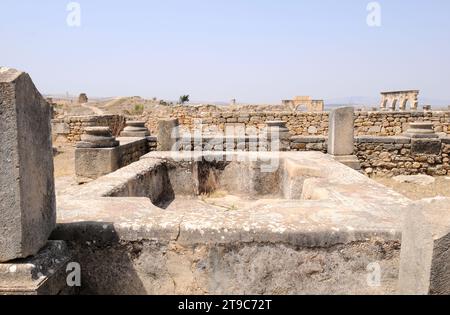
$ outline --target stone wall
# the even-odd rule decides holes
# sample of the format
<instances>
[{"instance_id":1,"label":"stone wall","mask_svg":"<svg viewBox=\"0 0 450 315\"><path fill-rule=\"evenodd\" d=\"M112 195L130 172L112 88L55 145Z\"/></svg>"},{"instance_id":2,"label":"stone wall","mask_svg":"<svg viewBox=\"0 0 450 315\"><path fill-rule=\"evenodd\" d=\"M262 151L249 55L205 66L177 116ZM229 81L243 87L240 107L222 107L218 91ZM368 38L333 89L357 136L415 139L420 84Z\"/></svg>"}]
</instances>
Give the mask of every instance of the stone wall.
<instances>
[{"instance_id":1,"label":"stone wall","mask_svg":"<svg viewBox=\"0 0 450 315\"><path fill-rule=\"evenodd\" d=\"M143 156L151 151L156 150L156 140L151 137L147 138L117 138L120 144L119 146L107 148L76 148L75 153L75 169L78 183L82 184L106 175L131 164L138 161Z\"/></svg>"},{"instance_id":2,"label":"stone wall","mask_svg":"<svg viewBox=\"0 0 450 315\"><path fill-rule=\"evenodd\" d=\"M360 136L355 138L355 152L361 164L363 171L370 176L388 176L424 174L435 176L441 176L450 175L449 152L450 154L450 138L432 139L421 140L429 144L435 144L440 142L440 152L429 153L423 153L417 152L412 144L412 139L405 137L387 137L365 136ZM297 136L291 138L291 151L318 151L327 153L327 137L311 137Z\"/></svg>"},{"instance_id":3,"label":"stone wall","mask_svg":"<svg viewBox=\"0 0 450 315\"><path fill-rule=\"evenodd\" d=\"M435 126L435 132L450 134L450 111L435 111L433 112L356 112L355 125L355 134L358 136L364 135L385 136L394 136L403 134L409 128L409 123L419 121L431 121Z\"/></svg>"},{"instance_id":4,"label":"stone wall","mask_svg":"<svg viewBox=\"0 0 450 315\"><path fill-rule=\"evenodd\" d=\"M284 107L262 106L259 112L256 106L246 106L238 110L228 111L227 107L222 108L213 106L173 106L160 111L155 110L138 117L127 117L127 120L144 120L152 135L157 135L158 120L169 117L178 118L183 129L193 130L196 120L201 120L205 130L214 127L223 131L226 125L233 124L244 124L247 128L254 127L260 129L265 127L267 121L276 120L286 121L291 134L295 136L326 136L328 132L329 112L296 112L275 109L285 109ZM392 136L400 135L406 131L410 122L419 121L430 121L434 123L436 132L450 134L450 111L434 111L432 112L355 112L355 135ZM106 115L104 116L76 116L53 120L53 127L54 141L57 136L61 136L70 143L78 142L85 127L92 126L109 126L116 137L124 127L126 118L119 115Z\"/></svg>"},{"instance_id":5,"label":"stone wall","mask_svg":"<svg viewBox=\"0 0 450 315\"><path fill-rule=\"evenodd\" d=\"M442 139L441 146L441 152L438 154L429 154L416 152L410 138L396 137L373 138L365 137L357 138L356 151L358 158L360 161L363 169L368 175L387 176L424 174L435 176L439 176L450 175L449 152L450 154L450 138Z\"/></svg>"},{"instance_id":6,"label":"stone wall","mask_svg":"<svg viewBox=\"0 0 450 315\"><path fill-rule=\"evenodd\" d=\"M120 154L120 167L124 167L133 163L139 161L140 157L150 152L149 143L145 138L136 141L132 141L127 143L123 143L119 137L118 139L121 143L119 148Z\"/></svg>"},{"instance_id":7,"label":"stone wall","mask_svg":"<svg viewBox=\"0 0 450 315\"><path fill-rule=\"evenodd\" d=\"M53 138L55 142L58 138L62 138L62 140L67 141L71 143L75 143L81 140L81 136L84 132L84 128L96 126L109 127L111 129L113 136L118 136L125 126L125 117L118 115L104 115L100 116L73 116L60 119L56 119L52 120Z\"/></svg>"},{"instance_id":8,"label":"stone wall","mask_svg":"<svg viewBox=\"0 0 450 315\"><path fill-rule=\"evenodd\" d=\"M267 121L276 120L282 120L286 122L288 127L293 135L314 136L328 134L328 112L298 112L274 110L267 111L267 106L262 107L259 111L254 107L244 108L238 111L228 111L222 110L216 107L198 107L174 106L167 112L154 112L148 113L139 119L146 120L148 128L156 135L158 120L162 118L173 117L179 119L181 125L187 129L192 130L196 119L201 119L203 124L217 127L223 131L226 124L245 124L246 127L251 127L264 128ZM450 134L450 111L434 111L430 112L355 112L355 136L363 135L392 136L399 135L406 131L410 122L419 121L432 121L435 126L435 131Z\"/></svg>"},{"instance_id":9,"label":"stone wall","mask_svg":"<svg viewBox=\"0 0 450 315\"><path fill-rule=\"evenodd\" d=\"M355 152L361 164L363 171L370 176L388 176L426 174L434 176L441 176L450 175L450 138L414 140L410 138L397 136L393 137L363 136L355 137ZM186 138L181 139L180 150L199 150L199 143L204 151L221 151L225 150L240 151L270 150L270 146L266 143L259 143L258 138L250 137L235 138L217 137L204 137L202 141ZM324 136L292 136L289 143L290 151L316 151L327 153L328 149L328 139ZM414 145L415 141L422 143L422 148L416 149Z\"/></svg>"}]
</instances>

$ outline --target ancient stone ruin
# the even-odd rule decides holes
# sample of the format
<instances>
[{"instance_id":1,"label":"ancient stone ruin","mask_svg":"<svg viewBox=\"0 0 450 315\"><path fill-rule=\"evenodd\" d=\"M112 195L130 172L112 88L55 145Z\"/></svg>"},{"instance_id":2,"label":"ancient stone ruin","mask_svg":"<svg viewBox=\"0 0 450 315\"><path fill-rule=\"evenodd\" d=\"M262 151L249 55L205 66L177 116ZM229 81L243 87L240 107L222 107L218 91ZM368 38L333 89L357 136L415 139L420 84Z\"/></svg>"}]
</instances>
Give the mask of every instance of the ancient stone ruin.
<instances>
[{"instance_id":1,"label":"ancient stone ruin","mask_svg":"<svg viewBox=\"0 0 450 315\"><path fill-rule=\"evenodd\" d=\"M51 135L51 110L48 104L39 93L28 74L10 68L0 68L0 132L2 139L0 150L1 165L0 170L0 293L22 293L26 294L37 293L57 294L64 289L64 284L58 283L58 275L64 271L64 264L69 258L64 242L48 242L50 235L56 226L56 214Z\"/></svg>"},{"instance_id":2,"label":"ancient stone ruin","mask_svg":"<svg viewBox=\"0 0 450 315\"><path fill-rule=\"evenodd\" d=\"M331 111L328 144L328 153L334 157L338 161L356 170L360 170L360 163L356 155L354 155L355 149L354 142L355 144L354 135L354 107L348 107L346 108L341 108Z\"/></svg>"},{"instance_id":3,"label":"ancient stone ruin","mask_svg":"<svg viewBox=\"0 0 450 315\"><path fill-rule=\"evenodd\" d=\"M27 74L13 69L0 68L0 130L2 135L0 181L0 294L362 294L449 294L449 257L450 205L448 197L414 201L372 180L370 175L429 174L436 176L450 175L450 141L448 134L449 113L357 112L351 107L338 108L328 113L264 112L202 112L199 118L195 108L169 117L123 117L116 115L72 117L51 121L50 109ZM69 146L74 146L74 159L77 184L55 191L51 125L54 139L65 138ZM78 267L82 277L81 287L69 280L67 270ZM375 270L381 273L373 278L368 275Z\"/></svg>"},{"instance_id":4,"label":"ancient stone ruin","mask_svg":"<svg viewBox=\"0 0 450 315\"><path fill-rule=\"evenodd\" d=\"M314 100L310 98L312 97L306 96L298 96L291 100L284 100L282 101L282 105L290 107L293 111L297 111L318 112L323 112L324 110L324 101L322 100Z\"/></svg>"},{"instance_id":5,"label":"ancient stone ruin","mask_svg":"<svg viewBox=\"0 0 450 315\"><path fill-rule=\"evenodd\" d=\"M384 111L388 110L391 111L396 111L398 106L400 111L404 111L407 110L407 105L409 102L411 111L417 111L419 106L418 97L420 90L406 90L408 91L403 91L381 92L382 99L381 104L381 110Z\"/></svg>"},{"instance_id":6,"label":"ancient stone ruin","mask_svg":"<svg viewBox=\"0 0 450 315\"><path fill-rule=\"evenodd\" d=\"M86 93L82 93L79 95L78 102L79 104L83 104L88 103L88 98Z\"/></svg>"}]
</instances>

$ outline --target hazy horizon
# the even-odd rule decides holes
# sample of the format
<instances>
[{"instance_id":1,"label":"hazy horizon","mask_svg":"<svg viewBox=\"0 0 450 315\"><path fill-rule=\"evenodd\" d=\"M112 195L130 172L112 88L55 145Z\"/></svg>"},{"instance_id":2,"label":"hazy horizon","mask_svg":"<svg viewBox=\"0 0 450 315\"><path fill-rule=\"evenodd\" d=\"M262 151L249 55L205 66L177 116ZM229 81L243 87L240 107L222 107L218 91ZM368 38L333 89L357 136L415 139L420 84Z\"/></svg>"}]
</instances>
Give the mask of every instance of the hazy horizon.
<instances>
[{"instance_id":1,"label":"hazy horizon","mask_svg":"<svg viewBox=\"0 0 450 315\"><path fill-rule=\"evenodd\" d=\"M68 1L0 0L0 35L4 43L0 53L0 65L27 71L43 94L77 94L84 92L91 96L103 97L124 95L175 100L181 95L189 94L194 101L226 102L234 98L241 103L274 103L300 95L309 95L315 99L333 100L360 99L378 100L381 90L421 89L421 102L433 105L450 105L450 20L448 16L450 4L447 0L417 1L377 1L381 10L380 26L370 26L367 22L369 1L359 0L338 2L330 0L314 1L288 0L281 1L259 0L198 0L132 1L117 3L103 0L93 1L77 1L81 9L80 26L69 25L67 21L74 7L67 12Z\"/></svg>"}]
</instances>

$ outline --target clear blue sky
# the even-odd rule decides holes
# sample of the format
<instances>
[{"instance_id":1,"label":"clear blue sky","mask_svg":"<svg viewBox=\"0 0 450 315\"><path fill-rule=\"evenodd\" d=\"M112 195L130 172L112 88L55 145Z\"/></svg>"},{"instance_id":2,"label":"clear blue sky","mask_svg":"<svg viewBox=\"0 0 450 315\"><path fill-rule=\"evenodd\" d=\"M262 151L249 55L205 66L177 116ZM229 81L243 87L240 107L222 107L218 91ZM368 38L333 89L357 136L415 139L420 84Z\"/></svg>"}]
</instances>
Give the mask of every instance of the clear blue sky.
<instances>
[{"instance_id":1,"label":"clear blue sky","mask_svg":"<svg viewBox=\"0 0 450 315\"><path fill-rule=\"evenodd\" d=\"M0 65L15 67L29 72L42 93L86 93L97 96L139 96L177 99L180 94L190 94L193 100L226 101L235 98L241 102L276 102L297 95L310 95L316 98L337 98L353 96L378 97L380 91L395 89L421 89L423 97L450 100L450 0L380 0L382 12L382 27L368 27L366 21L368 0L133 0L124 1L81 0L81 28L71 28L66 24L68 0L0 0Z\"/></svg>"}]
</instances>

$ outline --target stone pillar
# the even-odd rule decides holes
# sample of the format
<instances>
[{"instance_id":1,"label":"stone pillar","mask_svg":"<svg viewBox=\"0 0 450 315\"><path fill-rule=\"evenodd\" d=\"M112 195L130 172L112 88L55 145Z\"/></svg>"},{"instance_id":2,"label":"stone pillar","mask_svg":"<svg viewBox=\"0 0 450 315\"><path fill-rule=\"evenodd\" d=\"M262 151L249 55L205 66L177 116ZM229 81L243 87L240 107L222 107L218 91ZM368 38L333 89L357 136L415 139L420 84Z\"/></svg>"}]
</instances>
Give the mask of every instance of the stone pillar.
<instances>
[{"instance_id":1,"label":"stone pillar","mask_svg":"<svg viewBox=\"0 0 450 315\"><path fill-rule=\"evenodd\" d=\"M386 111L387 107L387 103L388 101L386 97L387 96L382 95L382 99L380 107L381 112L382 111Z\"/></svg>"},{"instance_id":2,"label":"stone pillar","mask_svg":"<svg viewBox=\"0 0 450 315\"><path fill-rule=\"evenodd\" d=\"M400 111L405 111L406 109L406 107L408 100L409 99L405 98L401 100L400 103Z\"/></svg>"},{"instance_id":3,"label":"stone pillar","mask_svg":"<svg viewBox=\"0 0 450 315\"><path fill-rule=\"evenodd\" d=\"M150 136L150 132L149 131L145 126L145 121L128 121L127 120L125 129L121 132L120 137L146 137Z\"/></svg>"},{"instance_id":4,"label":"stone pillar","mask_svg":"<svg viewBox=\"0 0 450 315\"><path fill-rule=\"evenodd\" d=\"M1 163L0 170L0 262L26 257L37 254L40 249L46 245L49 236L56 224L55 197L53 170L53 152L51 140L51 110L34 85L28 74L10 68L0 68L0 132L2 139L0 150Z\"/></svg>"},{"instance_id":5,"label":"stone pillar","mask_svg":"<svg viewBox=\"0 0 450 315\"><path fill-rule=\"evenodd\" d=\"M392 102L390 104L390 111L395 111L397 106L397 102L398 102L397 98L393 98Z\"/></svg>"},{"instance_id":6,"label":"stone pillar","mask_svg":"<svg viewBox=\"0 0 450 315\"><path fill-rule=\"evenodd\" d=\"M179 150L178 146L180 138L179 131L179 119L164 119L159 121L158 126L158 134L157 138L158 144L158 151L177 151Z\"/></svg>"},{"instance_id":7,"label":"stone pillar","mask_svg":"<svg viewBox=\"0 0 450 315\"><path fill-rule=\"evenodd\" d=\"M0 148L0 294L58 294L66 288L66 278L65 269L70 256L63 241L47 241L56 224L55 195L53 170L53 152L51 140L51 109L36 88L28 74L12 69L0 67L0 132L2 139Z\"/></svg>"},{"instance_id":8,"label":"stone pillar","mask_svg":"<svg viewBox=\"0 0 450 315\"><path fill-rule=\"evenodd\" d=\"M354 107L344 107L333 110L330 114L329 125L328 154L332 155L334 159L354 169L359 170L360 168L360 164L358 158L354 154Z\"/></svg>"},{"instance_id":9,"label":"stone pillar","mask_svg":"<svg viewBox=\"0 0 450 315\"><path fill-rule=\"evenodd\" d=\"M419 106L418 98L418 94L415 94L411 102L411 110L413 111L417 111Z\"/></svg>"},{"instance_id":10,"label":"stone pillar","mask_svg":"<svg viewBox=\"0 0 450 315\"><path fill-rule=\"evenodd\" d=\"M289 130L286 125L286 122L282 121L267 121L266 124L267 140L269 145L268 150L271 151L277 150L280 151L290 151L290 139L291 135Z\"/></svg>"},{"instance_id":11,"label":"stone pillar","mask_svg":"<svg viewBox=\"0 0 450 315\"><path fill-rule=\"evenodd\" d=\"M84 134L81 137L81 142L77 143L77 147L75 151L75 169L78 183L84 183L88 181L93 180L113 172L120 168L120 156L119 143L112 135L109 127L87 127Z\"/></svg>"},{"instance_id":12,"label":"stone pillar","mask_svg":"<svg viewBox=\"0 0 450 315\"><path fill-rule=\"evenodd\" d=\"M439 295L450 295L450 198L437 198L432 200L419 201L412 205L405 213L405 217L403 227L400 263L399 286L399 293L409 295L426 295L430 294Z\"/></svg>"}]
</instances>

